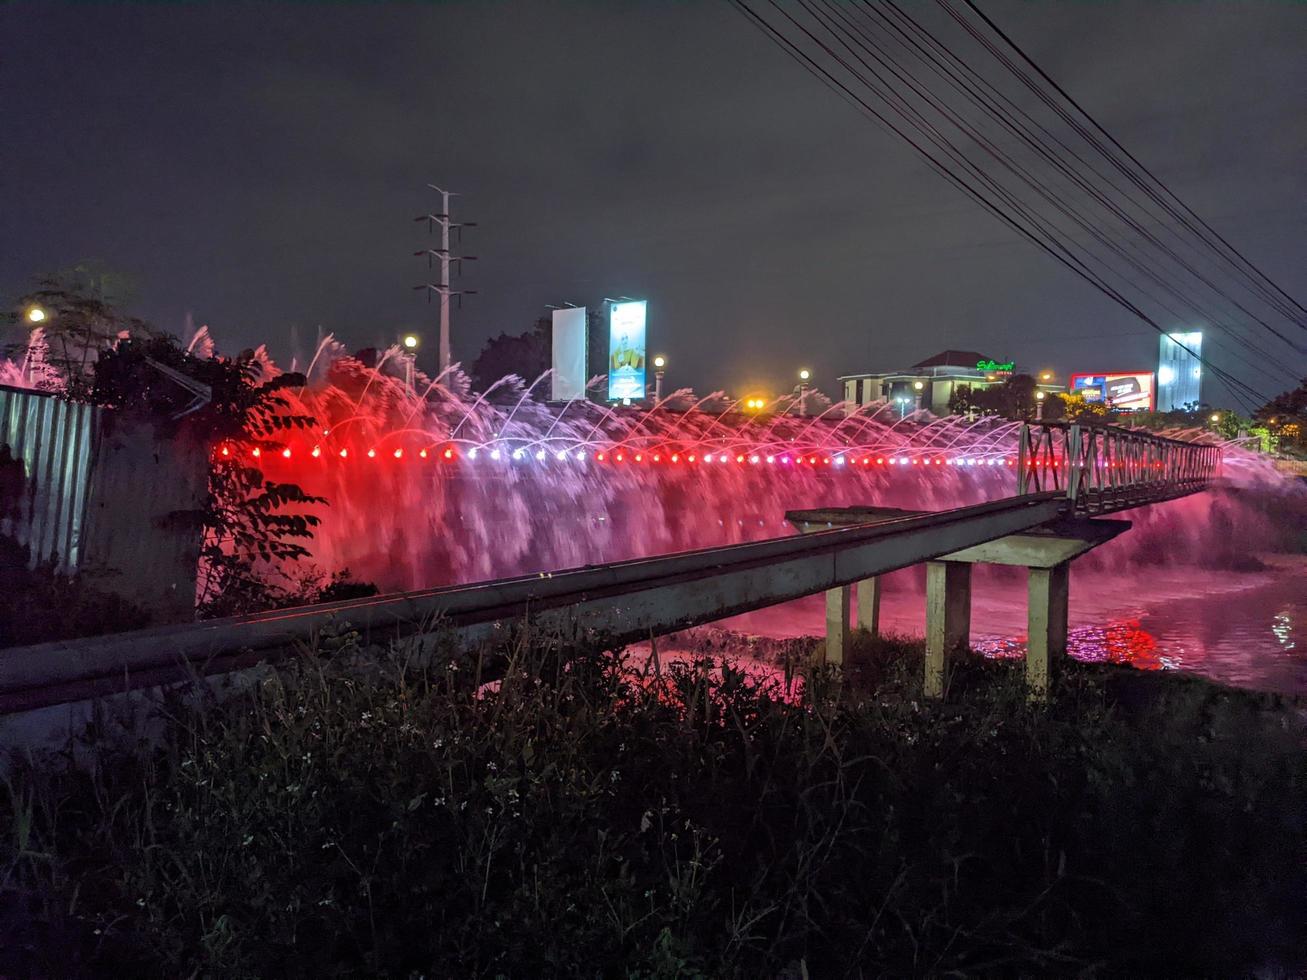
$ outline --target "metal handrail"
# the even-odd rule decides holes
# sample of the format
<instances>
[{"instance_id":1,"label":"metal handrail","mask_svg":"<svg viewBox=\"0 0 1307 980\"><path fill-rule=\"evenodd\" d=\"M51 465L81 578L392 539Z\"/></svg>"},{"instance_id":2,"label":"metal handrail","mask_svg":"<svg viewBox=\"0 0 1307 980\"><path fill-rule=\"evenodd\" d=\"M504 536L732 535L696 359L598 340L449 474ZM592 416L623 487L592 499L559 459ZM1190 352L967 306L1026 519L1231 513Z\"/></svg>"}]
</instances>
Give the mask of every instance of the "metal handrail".
<instances>
[{"instance_id":1,"label":"metal handrail","mask_svg":"<svg viewBox=\"0 0 1307 980\"><path fill-rule=\"evenodd\" d=\"M1105 424L1056 421L1023 423L1019 435L1017 493L1064 491L1074 513L1098 514L1182 496L1204 489L1218 473L1223 454L1220 445L1190 442Z\"/></svg>"}]
</instances>

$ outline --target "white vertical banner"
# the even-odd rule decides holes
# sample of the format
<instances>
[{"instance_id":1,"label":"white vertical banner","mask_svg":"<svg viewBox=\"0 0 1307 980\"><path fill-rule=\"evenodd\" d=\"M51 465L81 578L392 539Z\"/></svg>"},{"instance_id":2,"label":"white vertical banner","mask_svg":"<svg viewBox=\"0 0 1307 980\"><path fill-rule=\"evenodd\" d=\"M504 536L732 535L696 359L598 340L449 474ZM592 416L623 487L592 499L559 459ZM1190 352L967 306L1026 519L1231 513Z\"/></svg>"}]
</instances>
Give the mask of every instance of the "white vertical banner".
<instances>
[{"instance_id":1,"label":"white vertical banner","mask_svg":"<svg viewBox=\"0 0 1307 980\"><path fill-rule=\"evenodd\" d=\"M1192 409L1201 403L1202 370L1201 365L1202 331L1194 331L1185 333L1173 333L1161 336L1157 375L1158 387L1157 410L1164 411Z\"/></svg>"},{"instance_id":2,"label":"white vertical banner","mask_svg":"<svg viewBox=\"0 0 1307 980\"><path fill-rule=\"evenodd\" d=\"M586 307L553 310L552 318L552 356L551 399L555 401L566 401L585 397L586 384L587 322Z\"/></svg>"}]
</instances>

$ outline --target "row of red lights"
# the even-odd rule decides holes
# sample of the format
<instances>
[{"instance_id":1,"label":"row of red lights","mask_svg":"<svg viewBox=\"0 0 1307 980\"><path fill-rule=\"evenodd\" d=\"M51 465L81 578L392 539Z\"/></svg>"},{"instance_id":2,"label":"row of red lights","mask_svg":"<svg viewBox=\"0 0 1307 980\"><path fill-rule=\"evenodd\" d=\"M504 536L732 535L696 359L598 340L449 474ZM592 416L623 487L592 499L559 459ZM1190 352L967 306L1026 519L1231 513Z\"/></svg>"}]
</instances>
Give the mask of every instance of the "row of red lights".
<instances>
[{"instance_id":1,"label":"row of red lights","mask_svg":"<svg viewBox=\"0 0 1307 980\"><path fill-rule=\"evenodd\" d=\"M861 457L861 465L946 465L967 466L982 465L1015 466L1012 459L928 459L893 457ZM769 464L824 465L858 465L859 459L849 457L807 456L767 456L736 454L733 459L736 464L765 462ZM663 462L662 453L647 454L638 452L629 457L636 463L643 463L647 458L655 463ZM672 463L679 463L683 457L688 464L701 461L698 454L671 453L667 458ZM731 458L728 454L714 455L710 453L701 457L704 463L720 462L729 463ZM446 448L438 454L441 459L452 460L460 456L451 448ZM588 457L583 451L573 455L559 454L558 459L572 458L582 462ZM611 457L617 463L625 462L628 457L626 452L611 453ZM322 448L315 445L308 455L318 459L324 455ZM597 462L605 462L610 458L610 454L600 450L594 457ZM405 451L398 447L389 454L396 459L404 459ZM519 460L529 457L523 450L516 450L511 457ZM253 458L261 458L264 450L255 446L250 452ZM283 447L279 454L284 458L292 458L293 454L289 447ZM1056 460L1043 460L1042 466L1056 468L1060 463ZM233 454L230 446L222 446L220 456L229 457ZM424 447L415 454L424 460L432 455ZM544 460L548 455L542 449L533 455L537 461ZM349 449L343 448L335 452L341 458L349 458ZM500 450L492 450L489 454L493 460L503 458ZM375 448L366 451L367 458L377 458L378 452ZM472 449L465 455L471 459L477 458L477 449ZM1040 464L1031 462L1032 467Z\"/></svg>"},{"instance_id":2,"label":"row of red lights","mask_svg":"<svg viewBox=\"0 0 1307 980\"><path fill-rule=\"evenodd\" d=\"M1012 459L927 459L892 457L863 457L860 461L862 465L946 465L967 466L982 465L1015 466ZM860 460L845 457L789 456L766 456L737 454L733 460L738 464L774 463L806 465L844 465L846 460L855 467ZM1029 468L1059 468L1059 460L1032 461ZM731 458L726 454L717 455L704 454L702 461L728 463ZM438 455L448 461L459 457L452 448L446 448ZM583 451L570 457L565 454L557 455L559 459L573 458L583 462L587 456ZM622 463L628 458L624 452L617 452L611 456L615 462ZM390 452L394 459L402 459L406 453L401 447ZM636 452L631 458L637 463L644 463L647 454ZM314 446L309 455L319 459L323 454L321 447ZM601 451L595 454L596 462L605 462L610 455ZM692 453L684 457L689 464L699 462L699 455ZM662 462L663 456L660 452L647 456L654 463ZM530 458L522 449L513 453L513 459ZM220 456L229 457L233 454L229 446L222 446ZM293 454L288 446L280 450L281 457L291 458ZM679 463L683 457L678 452L667 457L673 463ZM256 447L251 450L251 457L262 458L262 448ZM430 454L424 447L415 454L422 459L429 458ZM342 448L336 452L340 458L349 458L349 449ZM1118 462L1107 464L1105 468L1124 468L1128 464ZM543 460L547 456L542 449L533 455L536 460ZM502 453L497 449L490 452L491 459L501 459ZM369 449L365 455L370 459L378 456L377 449ZM466 455L473 460L477 457L477 450L473 449ZM1153 468L1162 469L1163 463L1153 463ZM1088 468L1089 464L1080 463L1079 468Z\"/></svg>"}]
</instances>

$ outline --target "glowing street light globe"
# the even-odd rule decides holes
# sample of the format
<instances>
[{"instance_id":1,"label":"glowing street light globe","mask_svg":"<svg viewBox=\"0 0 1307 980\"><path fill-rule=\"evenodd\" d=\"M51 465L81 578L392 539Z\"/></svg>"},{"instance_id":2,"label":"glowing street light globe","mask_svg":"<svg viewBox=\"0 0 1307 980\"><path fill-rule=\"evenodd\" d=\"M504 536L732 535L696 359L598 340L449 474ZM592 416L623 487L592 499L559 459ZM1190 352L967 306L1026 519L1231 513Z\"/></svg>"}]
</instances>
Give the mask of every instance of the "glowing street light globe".
<instances>
[{"instance_id":1,"label":"glowing street light globe","mask_svg":"<svg viewBox=\"0 0 1307 980\"><path fill-rule=\"evenodd\" d=\"M914 390L920 391L924 389L924 383L920 381L916 381L914 384Z\"/></svg>"},{"instance_id":2,"label":"glowing street light globe","mask_svg":"<svg viewBox=\"0 0 1307 980\"><path fill-rule=\"evenodd\" d=\"M811 375L809 370L805 368L806 369L801 369L798 373L800 380L805 381L809 380Z\"/></svg>"},{"instance_id":3,"label":"glowing street light globe","mask_svg":"<svg viewBox=\"0 0 1307 980\"><path fill-rule=\"evenodd\" d=\"M413 334L405 334L402 339L403 346L410 351L415 350L419 345L419 339L417 335Z\"/></svg>"},{"instance_id":4,"label":"glowing street light globe","mask_svg":"<svg viewBox=\"0 0 1307 980\"><path fill-rule=\"evenodd\" d=\"M665 367L666 359L663 355L658 355L654 357L653 362L655 368L661 369Z\"/></svg>"},{"instance_id":5,"label":"glowing street light globe","mask_svg":"<svg viewBox=\"0 0 1307 980\"><path fill-rule=\"evenodd\" d=\"M48 315L46 311L41 306L31 306L26 313L26 318L29 323L42 323L47 319Z\"/></svg>"},{"instance_id":6,"label":"glowing street light globe","mask_svg":"<svg viewBox=\"0 0 1307 980\"><path fill-rule=\"evenodd\" d=\"M1217 423L1220 421L1220 417L1219 413L1215 413L1211 415L1210 420L1213 423Z\"/></svg>"},{"instance_id":7,"label":"glowing street light globe","mask_svg":"<svg viewBox=\"0 0 1307 980\"><path fill-rule=\"evenodd\" d=\"M1041 401L1046 398L1046 393L1042 391L1038 391L1035 395L1036 399Z\"/></svg>"}]
</instances>

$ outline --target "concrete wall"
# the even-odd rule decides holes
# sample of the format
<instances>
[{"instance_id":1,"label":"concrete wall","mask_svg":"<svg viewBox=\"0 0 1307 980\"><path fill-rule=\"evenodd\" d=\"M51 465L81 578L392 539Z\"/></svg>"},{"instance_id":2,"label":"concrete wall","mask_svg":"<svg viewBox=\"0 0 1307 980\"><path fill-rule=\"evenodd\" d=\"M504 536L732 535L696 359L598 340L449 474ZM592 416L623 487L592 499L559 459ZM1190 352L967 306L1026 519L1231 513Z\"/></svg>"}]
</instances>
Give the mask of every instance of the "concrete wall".
<instances>
[{"instance_id":1,"label":"concrete wall","mask_svg":"<svg viewBox=\"0 0 1307 980\"><path fill-rule=\"evenodd\" d=\"M208 448L184 437L160 439L153 426L146 422L124 421L107 412L101 424L88 502L82 572L97 587L120 594L169 623L193 618L201 531L198 518L206 498L209 460Z\"/></svg>"}]
</instances>

